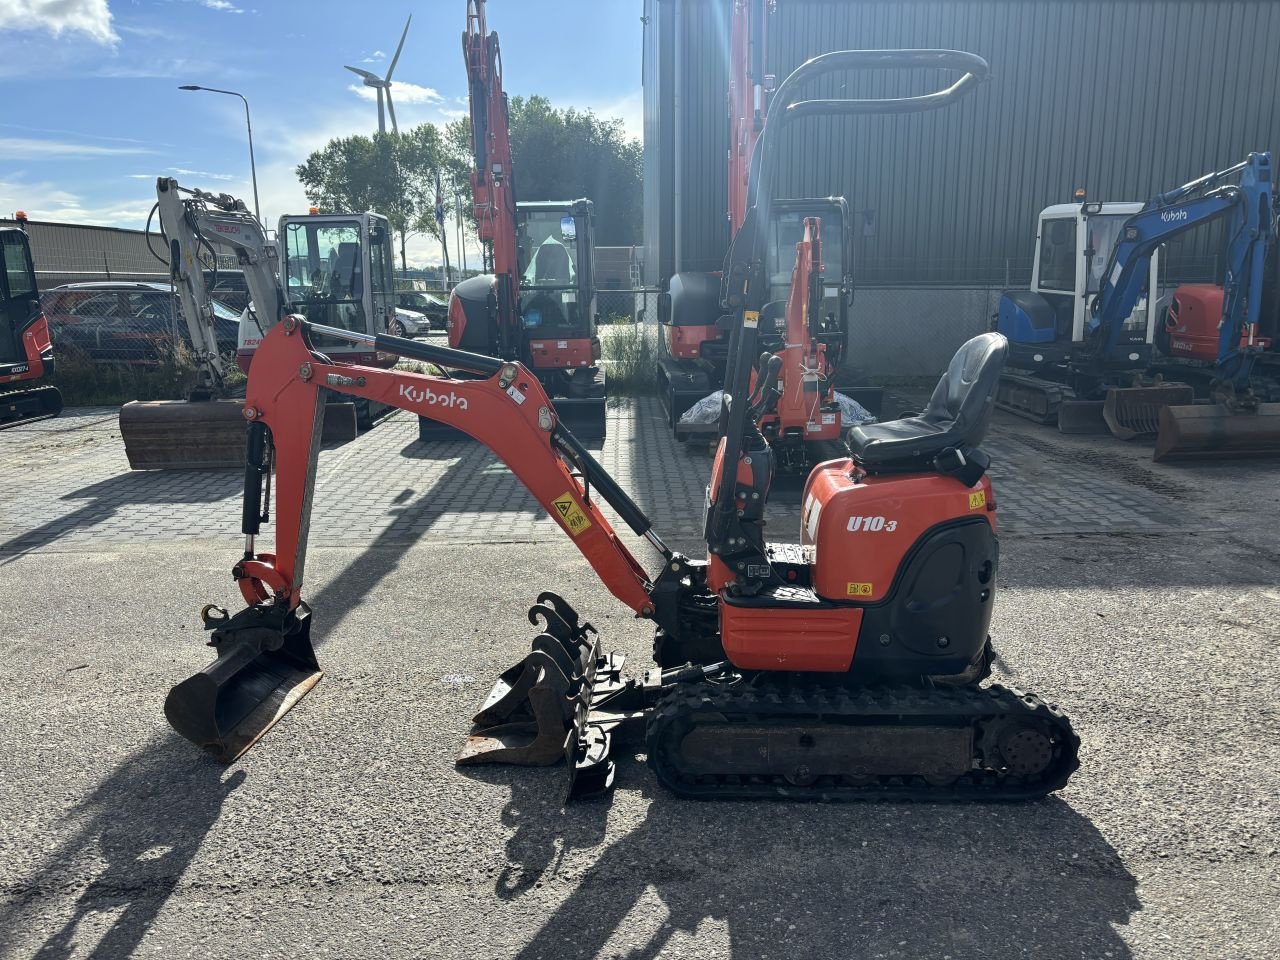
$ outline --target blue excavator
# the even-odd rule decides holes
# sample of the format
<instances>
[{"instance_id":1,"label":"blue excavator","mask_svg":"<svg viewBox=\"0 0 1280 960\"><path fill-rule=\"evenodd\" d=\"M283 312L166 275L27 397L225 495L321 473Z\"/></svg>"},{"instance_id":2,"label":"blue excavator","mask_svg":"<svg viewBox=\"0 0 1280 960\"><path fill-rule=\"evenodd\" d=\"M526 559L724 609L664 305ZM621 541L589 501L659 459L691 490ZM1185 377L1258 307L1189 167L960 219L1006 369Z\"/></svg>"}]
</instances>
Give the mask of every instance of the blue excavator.
<instances>
[{"instance_id":1,"label":"blue excavator","mask_svg":"<svg viewBox=\"0 0 1280 960\"><path fill-rule=\"evenodd\" d=\"M1065 433L1095 432L1104 426L1121 439L1157 434L1155 459L1280 454L1280 404L1267 402L1251 388L1256 362L1272 342L1260 332L1266 259L1277 235L1271 154L1258 151L1239 164L1197 179L1139 205L1090 202L1049 208L1042 213L1032 291L1007 291L1001 299L995 327L1010 340L1010 371L1002 382L997 404L1014 412L1046 423L1056 419ZM1159 250L1163 244L1202 225L1223 220L1226 270L1217 315L1197 314L1212 325L1213 349L1181 365L1160 363L1161 371L1206 381L1209 403L1195 403L1191 384L1150 378L1154 344L1188 343L1165 328L1178 316L1156 309Z\"/></svg>"}]
</instances>

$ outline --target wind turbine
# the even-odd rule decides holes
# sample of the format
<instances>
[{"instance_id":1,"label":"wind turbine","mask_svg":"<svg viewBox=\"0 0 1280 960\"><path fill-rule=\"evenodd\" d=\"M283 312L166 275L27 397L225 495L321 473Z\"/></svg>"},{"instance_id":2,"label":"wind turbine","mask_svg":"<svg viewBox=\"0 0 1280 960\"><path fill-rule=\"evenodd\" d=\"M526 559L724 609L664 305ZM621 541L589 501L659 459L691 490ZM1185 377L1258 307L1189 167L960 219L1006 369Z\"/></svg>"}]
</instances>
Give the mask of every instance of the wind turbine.
<instances>
[{"instance_id":1,"label":"wind turbine","mask_svg":"<svg viewBox=\"0 0 1280 960\"><path fill-rule=\"evenodd\" d=\"M390 113L393 131L398 134L398 127L391 95L392 75L402 50L412 18L411 14L407 21L400 40L385 76L381 77L363 69L347 65L345 68L361 77L364 85L377 90L378 115L378 127L380 133L385 133L384 96L385 90L386 107Z\"/></svg>"}]
</instances>

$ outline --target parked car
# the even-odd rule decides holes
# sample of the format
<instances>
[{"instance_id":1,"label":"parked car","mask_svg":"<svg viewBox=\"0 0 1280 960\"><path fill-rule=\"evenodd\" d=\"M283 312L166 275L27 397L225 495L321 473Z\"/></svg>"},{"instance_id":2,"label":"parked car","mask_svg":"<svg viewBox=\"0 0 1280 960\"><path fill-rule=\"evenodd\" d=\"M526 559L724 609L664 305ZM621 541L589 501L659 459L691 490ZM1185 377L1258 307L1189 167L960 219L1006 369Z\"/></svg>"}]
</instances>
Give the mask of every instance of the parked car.
<instances>
[{"instance_id":1,"label":"parked car","mask_svg":"<svg viewBox=\"0 0 1280 960\"><path fill-rule=\"evenodd\" d=\"M443 299L431 294L418 291L401 291L396 294L397 307L423 314L428 318L431 328L442 330L446 328L448 309L447 299Z\"/></svg>"},{"instance_id":2,"label":"parked car","mask_svg":"<svg viewBox=\"0 0 1280 960\"><path fill-rule=\"evenodd\" d=\"M190 339L170 284L139 282L88 282L63 285L45 292L41 302L57 349L68 347L78 349L94 360L133 363L155 362L159 357L161 345L172 343L175 335L190 347ZM240 312L214 299L215 335L221 352L235 352Z\"/></svg>"},{"instance_id":3,"label":"parked car","mask_svg":"<svg viewBox=\"0 0 1280 960\"><path fill-rule=\"evenodd\" d=\"M414 338L427 335L432 326L426 315L420 312L397 306L393 318L388 324L388 333L394 336Z\"/></svg>"},{"instance_id":4,"label":"parked car","mask_svg":"<svg viewBox=\"0 0 1280 960\"><path fill-rule=\"evenodd\" d=\"M204 272L205 283L212 298L241 314L247 306L250 296L243 271L236 269L215 271L207 268Z\"/></svg>"}]
</instances>

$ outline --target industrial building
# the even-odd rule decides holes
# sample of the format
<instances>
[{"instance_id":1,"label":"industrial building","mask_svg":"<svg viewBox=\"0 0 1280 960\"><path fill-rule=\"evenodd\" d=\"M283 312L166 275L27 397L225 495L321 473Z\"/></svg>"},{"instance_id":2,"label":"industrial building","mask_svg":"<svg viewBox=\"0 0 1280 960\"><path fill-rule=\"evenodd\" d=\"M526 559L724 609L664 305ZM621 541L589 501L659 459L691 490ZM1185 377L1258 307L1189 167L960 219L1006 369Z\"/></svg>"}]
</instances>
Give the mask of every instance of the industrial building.
<instances>
[{"instance_id":1,"label":"industrial building","mask_svg":"<svg viewBox=\"0 0 1280 960\"><path fill-rule=\"evenodd\" d=\"M804 60L829 50L861 48L951 48L975 52L990 61L991 80L954 109L913 115L801 120L793 125L781 174L784 196L844 195L855 217L854 363L888 374L934 374L963 339L984 328L1001 288L1028 283L1038 212L1047 205L1069 201L1078 187L1099 200L1142 200L1208 172L1233 165L1252 151L1279 149L1280 3L1252 0L777 0L768 24L767 71L779 81ZM645 219L645 282L663 286L674 272L718 270L729 240L726 214L728 21L732 0L646 0L644 45ZM902 96L939 88L940 75L853 75L815 86L814 96ZM1164 258L1170 280L1213 278L1215 238L1210 227L1179 242Z\"/></svg>"}]
</instances>

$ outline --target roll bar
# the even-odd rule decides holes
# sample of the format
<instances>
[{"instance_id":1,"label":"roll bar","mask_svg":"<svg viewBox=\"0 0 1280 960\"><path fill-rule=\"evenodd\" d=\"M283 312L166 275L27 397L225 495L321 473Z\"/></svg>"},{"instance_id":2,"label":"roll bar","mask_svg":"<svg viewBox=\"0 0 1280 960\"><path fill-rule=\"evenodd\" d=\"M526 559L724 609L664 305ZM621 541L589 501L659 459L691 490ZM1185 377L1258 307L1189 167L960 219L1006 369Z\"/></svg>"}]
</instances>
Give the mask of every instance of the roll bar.
<instances>
[{"instance_id":1,"label":"roll bar","mask_svg":"<svg viewBox=\"0 0 1280 960\"><path fill-rule=\"evenodd\" d=\"M706 524L710 551L719 554L731 553L750 540L737 533L738 518L732 493L749 414L746 398L757 343L758 315L768 294L763 264L782 132L792 120L816 116L886 115L923 112L949 106L976 89L990 74L986 59L964 51L930 49L834 51L809 59L788 75L772 97L752 158L748 184L749 209L743 224L733 239L724 266L721 297L723 309L736 315L731 330L724 390L729 401L721 416L721 435L726 441L719 482L720 495ZM912 97L873 99L800 99L803 89L814 80L832 73L851 71L941 69L962 72L960 78L944 89Z\"/></svg>"}]
</instances>

